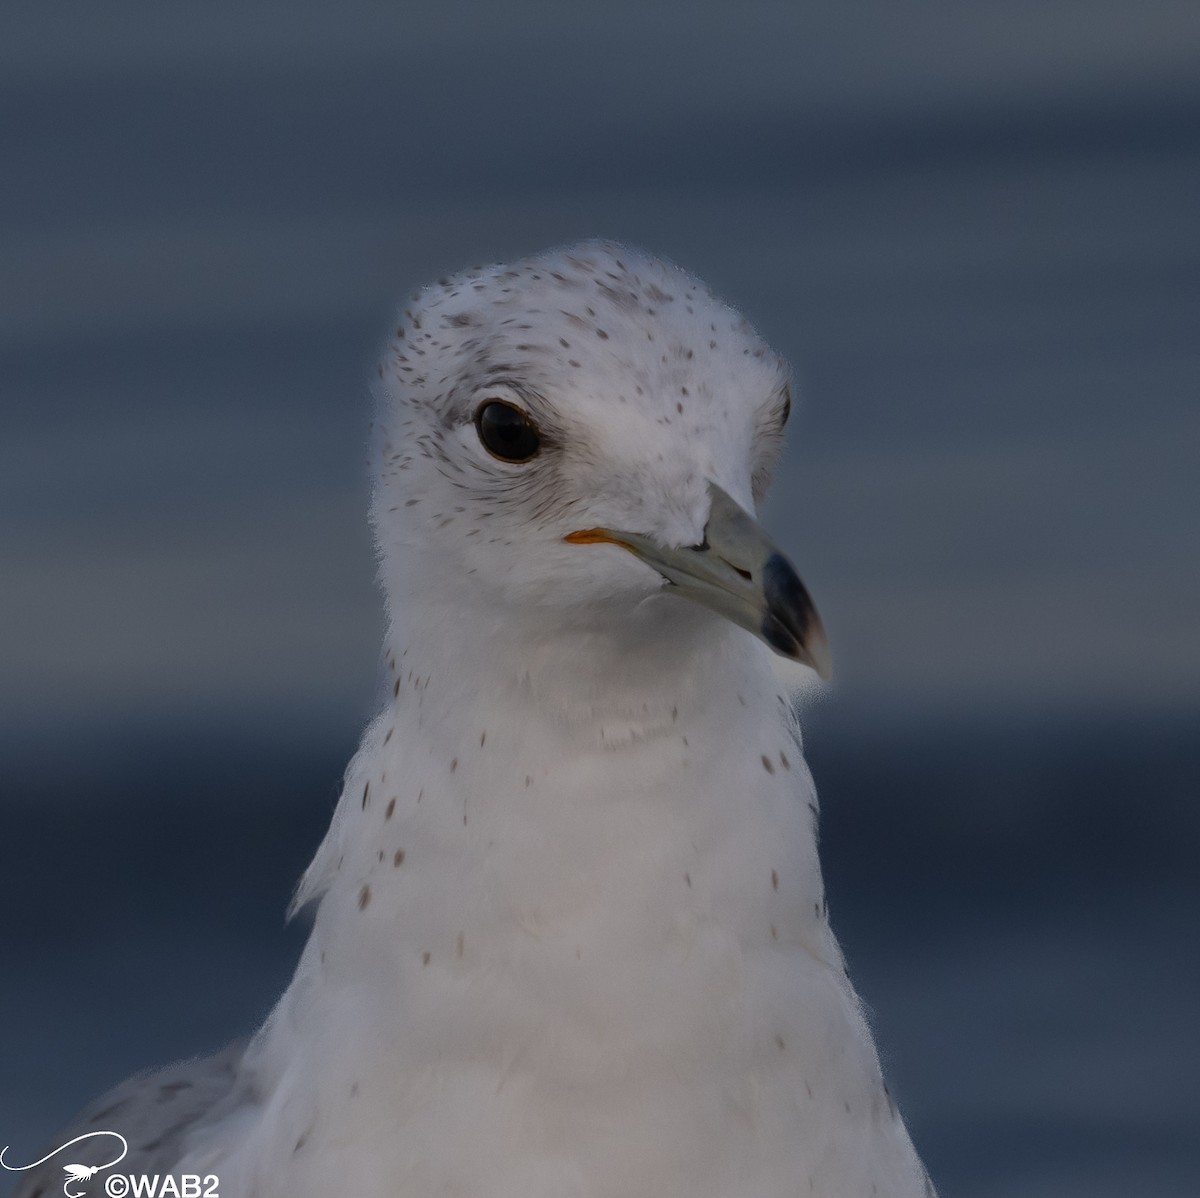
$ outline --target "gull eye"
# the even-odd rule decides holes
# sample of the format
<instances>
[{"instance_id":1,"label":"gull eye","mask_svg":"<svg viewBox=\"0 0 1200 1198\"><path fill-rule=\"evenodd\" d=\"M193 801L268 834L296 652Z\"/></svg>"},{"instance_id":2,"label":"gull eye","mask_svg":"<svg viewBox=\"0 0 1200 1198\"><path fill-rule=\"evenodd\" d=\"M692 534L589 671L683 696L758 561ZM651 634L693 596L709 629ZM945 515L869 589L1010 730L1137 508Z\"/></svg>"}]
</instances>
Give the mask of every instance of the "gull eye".
<instances>
[{"instance_id":1,"label":"gull eye","mask_svg":"<svg viewBox=\"0 0 1200 1198\"><path fill-rule=\"evenodd\" d=\"M783 392L784 400L780 421L781 425L786 425L790 416L792 408L792 399L790 389L785 387Z\"/></svg>"},{"instance_id":2,"label":"gull eye","mask_svg":"<svg viewBox=\"0 0 1200 1198\"><path fill-rule=\"evenodd\" d=\"M486 400L476 410L475 422L478 434L483 445L492 455L506 462L517 463L529 461L538 453L540 441L536 428L526 413L511 403L499 400Z\"/></svg>"}]
</instances>

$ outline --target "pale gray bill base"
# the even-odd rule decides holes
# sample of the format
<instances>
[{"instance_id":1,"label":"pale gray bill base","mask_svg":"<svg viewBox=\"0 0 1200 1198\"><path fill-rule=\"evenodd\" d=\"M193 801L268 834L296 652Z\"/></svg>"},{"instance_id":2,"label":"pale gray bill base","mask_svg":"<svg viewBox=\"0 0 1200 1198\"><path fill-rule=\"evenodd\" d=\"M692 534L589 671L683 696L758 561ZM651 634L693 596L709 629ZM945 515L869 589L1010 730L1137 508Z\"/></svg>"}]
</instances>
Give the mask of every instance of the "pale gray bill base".
<instances>
[{"instance_id":1,"label":"pale gray bill base","mask_svg":"<svg viewBox=\"0 0 1200 1198\"><path fill-rule=\"evenodd\" d=\"M710 509L703 540L699 545L668 547L643 534L604 528L580 529L563 538L574 544L612 543L625 549L660 573L678 595L703 605L756 635L781 655L811 667L823 680L831 677L830 651L818 612L794 568L754 518L715 483L709 483Z\"/></svg>"}]
</instances>

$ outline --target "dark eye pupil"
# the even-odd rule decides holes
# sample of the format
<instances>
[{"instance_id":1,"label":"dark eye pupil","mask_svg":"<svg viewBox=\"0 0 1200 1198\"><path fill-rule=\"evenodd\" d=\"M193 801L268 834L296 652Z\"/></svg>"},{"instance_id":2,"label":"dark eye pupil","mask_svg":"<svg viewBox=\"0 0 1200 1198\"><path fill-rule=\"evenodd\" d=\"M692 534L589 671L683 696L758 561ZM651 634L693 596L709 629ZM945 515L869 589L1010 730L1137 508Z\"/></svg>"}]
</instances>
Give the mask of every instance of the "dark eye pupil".
<instances>
[{"instance_id":1,"label":"dark eye pupil","mask_svg":"<svg viewBox=\"0 0 1200 1198\"><path fill-rule=\"evenodd\" d=\"M539 442L537 431L526 414L511 404L493 399L482 404L476 413L476 424L479 436L483 444L493 455L506 461L515 462L527 461L538 452Z\"/></svg>"}]
</instances>

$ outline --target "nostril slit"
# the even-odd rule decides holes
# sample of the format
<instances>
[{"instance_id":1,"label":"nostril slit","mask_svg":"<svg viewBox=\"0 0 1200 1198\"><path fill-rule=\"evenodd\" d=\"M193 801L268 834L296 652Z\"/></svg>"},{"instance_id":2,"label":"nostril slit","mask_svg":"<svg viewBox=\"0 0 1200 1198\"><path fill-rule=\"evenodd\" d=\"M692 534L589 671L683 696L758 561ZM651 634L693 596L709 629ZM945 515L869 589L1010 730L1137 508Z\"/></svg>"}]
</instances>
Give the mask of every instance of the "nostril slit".
<instances>
[{"instance_id":1,"label":"nostril slit","mask_svg":"<svg viewBox=\"0 0 1200 1198\"><path fill-rule=\"evenodd\" d=\"M753 581L753 576L751 572L734 566L732 566L736 573L744 579L748 581Z\"/></svg>"}]
</instances>

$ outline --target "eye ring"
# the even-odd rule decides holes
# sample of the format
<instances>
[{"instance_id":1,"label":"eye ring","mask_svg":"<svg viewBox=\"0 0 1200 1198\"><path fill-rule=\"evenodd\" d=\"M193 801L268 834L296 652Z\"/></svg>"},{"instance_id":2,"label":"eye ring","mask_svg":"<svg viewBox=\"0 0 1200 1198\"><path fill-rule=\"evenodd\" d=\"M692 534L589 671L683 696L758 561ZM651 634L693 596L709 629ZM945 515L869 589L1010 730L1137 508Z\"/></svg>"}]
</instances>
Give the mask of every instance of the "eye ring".
<instances>
[{"instance_id":1,"label":"eye ring","mask_svg":"<svg viewBox=\"0 0 1200 1198\"><path fill-rule=\"evenodd\" d=\"M498 399L488 399L481 403L475 412L475 426L481 443L491 455L504 462L518 464L530 461L540 451L540 438L536 427L527 413L513 403Z\"/></svg>"}]
</instances>

